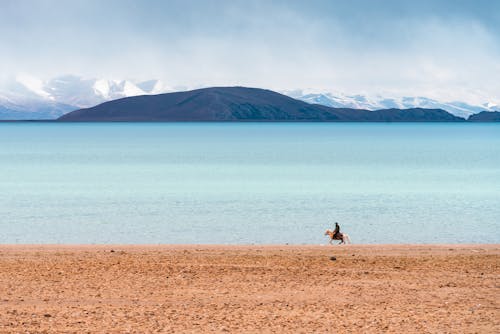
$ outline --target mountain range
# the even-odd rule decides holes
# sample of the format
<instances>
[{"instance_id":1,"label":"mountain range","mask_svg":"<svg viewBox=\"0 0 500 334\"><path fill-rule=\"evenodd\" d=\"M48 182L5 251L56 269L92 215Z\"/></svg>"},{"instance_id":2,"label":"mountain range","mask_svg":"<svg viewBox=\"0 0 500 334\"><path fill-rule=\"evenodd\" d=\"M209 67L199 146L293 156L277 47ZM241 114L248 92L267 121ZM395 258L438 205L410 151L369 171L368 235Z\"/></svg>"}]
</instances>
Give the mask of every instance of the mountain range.
<instances>
[{"instance_id":1,"label":"mountain range","mask_svg":"<svg viewBox=\"0 0 500 334\"><path fill-rule=\"evenodd\" d=\"M0 119L17 119L21 120L28 119L55 119L70 111L97 105L101 103L125 97L169 92L171 89L158 80L153 80L137 82L126 80L88 79L70 75L58 77L45 81L30 76L22 75L6 83L0 91Z\"/></svg>"},{"instance_id":2,"label":"mountain range","mask_svg":"<svg viewBox=\"0 0 500 334\"><path fill-rule=\"evenodd\" d=\"M398 109L424 108L429 109L441 109L460 117L467 118L471 115L484 111L491 111L500 110L500 106L494 103L486 103L478 105L473 105L463 102L457 101L447 102L443 102L424 97L391 97L376 95L377 96L357 95L348 95L341 93L305 93L301 90L288 92L287 95L310 103L314 103L339 108L348 108L374 110L395 108Z\"/></svg>"},{"instance_id":3,"label":"mountain range","mask_svg":"<svg viewBox=\"0 0 500 334\"><path fill-rule=\"evenodd\" d=\"M61 76L45 81L26 75L20 75L0 87L0 120L55 119L71 111L94 106L109 101L132 96L161 94L181 89L171 87L158 80L139 81L125 80L91 79L71 75ZM392 109L413 109L417 108L434 109L441 109L464 118L482 111L492 111L500 109L495 103L486 103L479 105L473 105L462 102L443 102L423 97L392 97L357 95L349 95L341 93L305 91L296 91L283 91L285 95L313 104L317 104L330 107L369 110Z\"/></svg>"}]
</instances>

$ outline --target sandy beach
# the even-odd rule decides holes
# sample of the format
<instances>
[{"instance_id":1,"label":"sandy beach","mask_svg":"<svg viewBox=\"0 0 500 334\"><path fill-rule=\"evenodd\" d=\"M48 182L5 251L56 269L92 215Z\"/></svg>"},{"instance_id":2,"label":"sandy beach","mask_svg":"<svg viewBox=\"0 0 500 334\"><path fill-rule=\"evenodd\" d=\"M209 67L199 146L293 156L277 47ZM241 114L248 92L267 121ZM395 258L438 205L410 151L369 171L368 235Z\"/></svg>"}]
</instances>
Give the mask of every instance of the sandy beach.
<instances>
[{"instance_id":1,"label":"sandy beach","mask_svg":"<svg viewBox=\"0 0 500 334\"><path fill-rule=\"evenodd\" d=\"M128 332L142 333L155 332L251 332L420 333L500 333L500 245L360 245L338 246L222 246L190 245L141 246L102 245L68 246L0 245L0 333L87 332L117 333Z\"/></svg>"}]
</instances>

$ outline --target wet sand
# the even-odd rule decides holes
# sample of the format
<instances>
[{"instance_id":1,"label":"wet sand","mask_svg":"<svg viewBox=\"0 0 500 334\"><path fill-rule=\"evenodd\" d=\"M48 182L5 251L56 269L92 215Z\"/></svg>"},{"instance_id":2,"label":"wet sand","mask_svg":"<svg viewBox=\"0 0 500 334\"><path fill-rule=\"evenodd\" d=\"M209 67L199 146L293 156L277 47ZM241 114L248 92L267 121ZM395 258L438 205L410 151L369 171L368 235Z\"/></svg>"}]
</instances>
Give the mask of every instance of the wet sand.
<instances>
[{"instance_id":1,"label":"wet sand","mask_svg":"<svg viewBox=\"0 0 500 334\"><path fill-rule=\"evenodd\" d=\"M337 246L230 246L182 245L148 246L66 246L0 245L0 333L35 332L94 332L111 333L134 332L289 332L300 333L323 332L346 333L500 333L500 245L359 245Z\"/></svg>"}]
</instances>

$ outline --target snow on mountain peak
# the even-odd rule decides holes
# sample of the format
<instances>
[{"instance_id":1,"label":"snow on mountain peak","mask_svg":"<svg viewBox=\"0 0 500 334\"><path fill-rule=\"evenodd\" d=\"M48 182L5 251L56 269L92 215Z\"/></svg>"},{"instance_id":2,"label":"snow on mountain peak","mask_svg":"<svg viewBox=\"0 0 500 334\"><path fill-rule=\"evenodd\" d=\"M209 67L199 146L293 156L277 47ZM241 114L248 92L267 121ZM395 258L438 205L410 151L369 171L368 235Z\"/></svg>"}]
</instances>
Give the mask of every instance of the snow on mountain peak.
<instances>
[{"instance_id":1,"label":"snow on mountain peak","mask_svg":"<svg viewBox=\"0 0 500 334\"><path fill-rule=\"evenodd\" d=\"M121 90L123 95L126 97L131 96L143 95L146 93L138 87L133 83L129 81L123 81L120 86L121 86Z\"/></svg>"},{"instance_id":2,"label":"snow on mountain peak","mask_svg":"<svg viewBox=\"0 0 500 334\"><path fill-rule=\"evenodd\" d=\"M397 108L399 109L418 108L441 109L445 110L455 115L466 118L472 114L482 111L492 111L498 109L498 105L493 103L478 105L474 105L459 101L443 102L421 96L411 97L393 97L376 95L372 96L366 95L349 95L337 92L333 93L329 92L313 92L309 89L304 95L304 91L298 90L294 91L285 91L284 94L304 101L310 103L314 103L339 108L350 108L371 110Z\"/></svg>"},{"instance_id":3,"label":"snow on mountain peak","mask_svg":"<svg viewBox=\"0 0 500 334\"><path fill-rule=\"evenodd\" d=\"M0 91L0 119L37 119L56 118L66 112L82 108L91 107L110 100L139 95L164 93L171 90L158 80L151 80L151 86L147 91L139 86L145 82L139 84L129 80L119 80L84 78L79 76L69 75L58 76L46 81L25 74L17 76L14 80L6 82Z\"/></svg>"},{"instance_id":4,"label":"snow on mountain peak","mask_svg":"<svg viewBox=\"0 0 500 334\"><path fill-rule=\"evenodd\" d=\"M144 81L136 84L136 86L143 90L146 94L159 94L168 92L172 92L173 90L172 88L165 85L162 81L158 80L147 80L149 81Z\"/></svg>"},{"instance_id":5,"label":"snow on mountain peak","mask_svg":"<svg viewBox=\"0 0 500 334\"><path fill-rule=\"evenodd\" d=\"M484 104L485 107L489 109L498 109L499 107L500 106L496 103L492 102L488 102Z\"/></svg>"},{"instance_id":6,"label":"snow on mountain peak","mask_svg":"<svg viewBox=\"0 0 500 334\"><path fill-rule=\"evenodd\" d=\"M100 79L94 81L93 87L95 94L102 98L104 100L108 100L120 98L140 95L144 95L146 93L132 82L125 80L112 80Z\"/></svg>"},{"instance_id":7,"label":"snow on mountain peak","mask_svg":"<svg viewBox=\"0 0 500 334\"><path fill-rule=\"evenodd\" d=\"M44 82L41 80L32 76L25 74L19 74L16 78L16 82L20 84L25 88L31 92L41 97L50 99L51 97L49 93L45 91Z\"/></svg>"},{"instance_id":8,"label":"snow on mountain peak","mask_svg":"<svg viewBox=\"0 0 500 334\"><path fill-rule=\"evenodd\" d=\"M93 87L95 93L104 99L108 98L109 96L110 88L109 81L104 79L99 79L94 82Z\"/></svg>"}]
</instances>

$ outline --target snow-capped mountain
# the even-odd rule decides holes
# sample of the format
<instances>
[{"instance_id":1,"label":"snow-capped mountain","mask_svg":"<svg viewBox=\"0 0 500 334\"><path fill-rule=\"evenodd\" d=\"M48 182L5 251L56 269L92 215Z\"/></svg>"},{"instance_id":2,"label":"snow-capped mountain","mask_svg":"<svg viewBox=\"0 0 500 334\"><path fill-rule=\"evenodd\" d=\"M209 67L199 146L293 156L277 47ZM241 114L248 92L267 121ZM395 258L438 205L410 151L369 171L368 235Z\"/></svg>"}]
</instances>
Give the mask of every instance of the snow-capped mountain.
<instances>
[{"instance_id":1,"label":"snow-capped mountain","mask_svg":"<svg viewBox=\"0 0 500 334\"><path fill-rule=\"evenodd\" d=\"M60 76L44 81L28 75L20 75L0 87L0 120L18 119L54 119L70 111L94 106L107 101L133 96L166 93L175 90L158 80L138 81L85 78L72 75ZM457 101L449 102L444 102L422 97L399 97L356 95L351 95L340 93L309 91L298 90L281 92L291 97L311 103L320 104L332 107L363 109L371 110L395 108L401 109L418 108L442 109L458 116L466 118L470 115L483 111L492 111L500 109L497 103L487 103L475 105Z\"/></svg>"},{"instance_id":2,"label":"snow-capped mountain","mask_svg":"<svg viewBox=\"0 0 500 334\"><path fill-rule=\"evenodd\" d=\"M301 91L284 92L290 96L302 100L306 102L341 108L350 108L372 110L386 109L395 108L400 109L417 108L442 109L460 117L466 118L472 114L478 113L482 111L494 111L500 109L500 106L494 103L486 103L479 105L473 105L463 102L458 101L446 102L442 102L432 99L424 97L399 97L352 95L348 95L340 93L304 93Z\"/></svg>"},{"instance_id":3,"label":"snow-capped mountain","mask_svg":"<svg viewBox=\"0 0 500 334\"><path fill-rule=\"evenodd\" d=\"M0 89L0 119L54 119L70 111L82 108L91 107L104 102L120 98L140 95L157 94L173 91L159 80L153 80L142 82L136 82L125 80L89 79L71 75L61 76L45 81L26 75L20 75Z\"/></svg>"}]
</instances>

